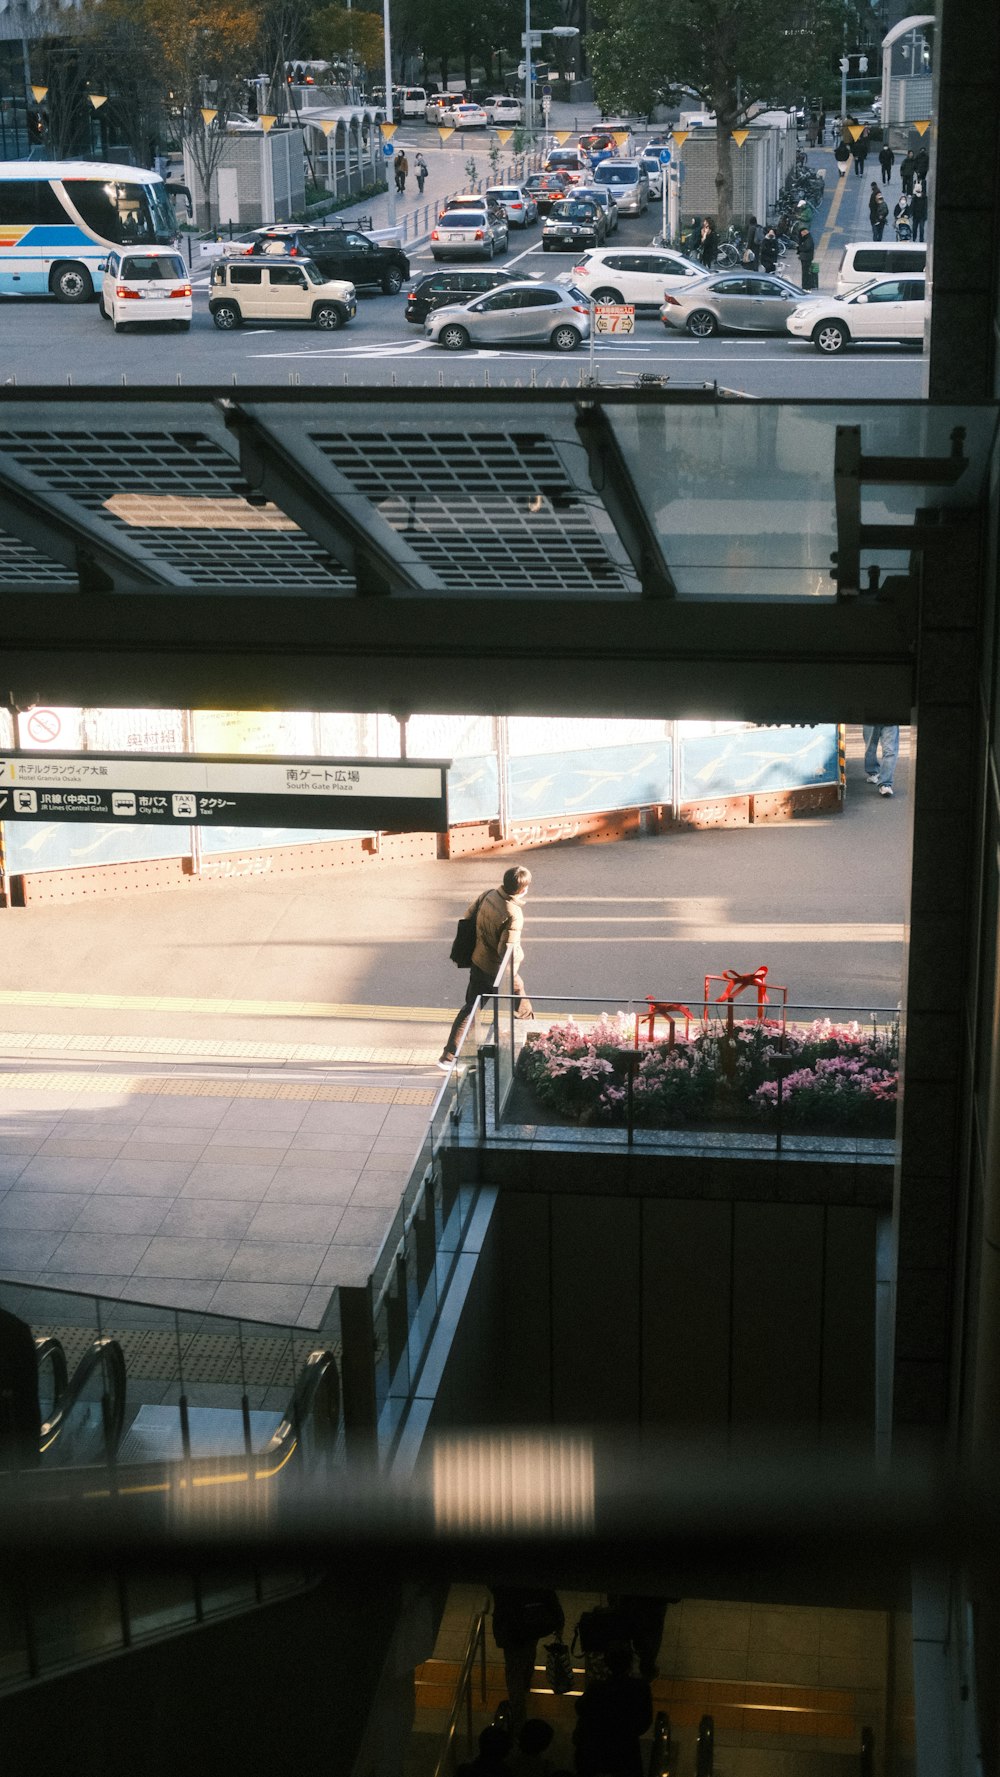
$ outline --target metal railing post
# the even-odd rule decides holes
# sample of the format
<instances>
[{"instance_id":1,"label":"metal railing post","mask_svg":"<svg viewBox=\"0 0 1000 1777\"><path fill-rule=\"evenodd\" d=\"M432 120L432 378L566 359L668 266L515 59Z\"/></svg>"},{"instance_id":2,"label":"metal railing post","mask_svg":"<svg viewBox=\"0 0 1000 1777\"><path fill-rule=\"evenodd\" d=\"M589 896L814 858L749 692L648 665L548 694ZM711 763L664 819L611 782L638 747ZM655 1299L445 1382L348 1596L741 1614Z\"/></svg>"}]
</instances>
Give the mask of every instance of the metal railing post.
<instances>
[{"instance_id":1,"label":"metal railing post","mask_svg":"<svg viewBox=\"0 0 1000 1777\"><path fill-rule=\"evenodd\" d=\"M377 1400L375 1378L375 1356L376 1346L371 1278L363 1286L339 1286L342 1344L342 1373L345 1443L348 1455L374 1455L377 1443Z\"/></svg>"}]
</instances>

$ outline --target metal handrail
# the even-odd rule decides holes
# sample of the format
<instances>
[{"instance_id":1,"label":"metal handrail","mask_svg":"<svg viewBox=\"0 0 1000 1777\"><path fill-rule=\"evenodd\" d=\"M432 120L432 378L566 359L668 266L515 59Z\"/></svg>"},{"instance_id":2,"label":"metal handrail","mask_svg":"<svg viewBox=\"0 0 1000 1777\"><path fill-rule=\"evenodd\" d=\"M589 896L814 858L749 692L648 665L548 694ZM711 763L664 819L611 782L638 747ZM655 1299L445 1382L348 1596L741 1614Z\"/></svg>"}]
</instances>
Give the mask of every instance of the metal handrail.
<instances>
[{"instance_id":1,"label":"metal handrail","mask_svg":"<svg viewBox=\"0 0 1000 1777\"><path fill-rule=\"evenodd\" d=\"M473 1756L472 1698L472 1675L478 1650L480 1657L480 1680L481 1702L484 1706L487 1698L485 1628L489 1611L488 1604L484 1603L483 1608L471 1618L464 1657L453 1704L445 1731L443 1744L432 1777L445 1777L447 1762L450 1757L463 1707L466 1715L466 1732L469 1757Z\"/></svg>"},{"instance_id":2,"label":"metal handrail","mask_svg":"<svg viewBox=\"0 0 1000 1777\"><path fill-rule=\"evenodd\" d=\"M654 1723L653 1736L647 1768L647 1777L671 1777L671 1767L673 1756L671 1727L669 1716L662 1710L657 1712Z\"/></svg>"},{"instance_id":3,"label":"metal handrail","mask_svg":"<svg viewBox=\"0 0 1000 1777\"><path fill-rule=\"evenodd\" d=\"M126 1396L126 1367L121 1347L115 1338L104 1337L94 1341L77 1366L72 1377L56 1400L51 1417L41 1428L40 1449L43 1453L52 1447L66 1428L71 1414L95 1370L100 1369L104 1386L102 1403L107 1461L113 1461L123 1431Z\"/></svg>"}]
</instances>

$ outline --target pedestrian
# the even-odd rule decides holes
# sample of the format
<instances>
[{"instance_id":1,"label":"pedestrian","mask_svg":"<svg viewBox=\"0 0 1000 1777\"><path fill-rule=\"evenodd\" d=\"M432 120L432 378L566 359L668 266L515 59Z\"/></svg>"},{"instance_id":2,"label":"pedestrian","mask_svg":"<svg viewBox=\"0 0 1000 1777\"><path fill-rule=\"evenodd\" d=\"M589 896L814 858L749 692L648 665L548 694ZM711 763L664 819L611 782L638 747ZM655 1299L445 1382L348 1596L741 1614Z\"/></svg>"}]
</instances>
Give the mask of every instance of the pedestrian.
<instances>
[{"instance_id":1,"label":"pedestrian","mask_svg":"<svg viewBox=\"0 0 1000 1777\"><path fill-rule=\"evenodd\" d=\"M611 1607L619 1612L628 1627L629 1638L638 1658L640 1675L648 1681L659 1677L658 1658L663 1636L666 1612L669 1602L677 1603L677 1599L651 1595L612 1595L609 1600Z\"/></svg>"},{"instance_id":2,"label":"pedestrian","mask_svg":"<svg viewBox=\"0 0 1000 1777\"><path fill-rule=\"evenodd\" d=\"M551 1777L555 1766L548 1754L554 1738L554 1731L550 1722L537 1717L526 1720L517 1737L517 1748L509 1767L510 1777Z\"/></svg>"},{"instance_id":3,"label":"pedestrian","mask_svg":"<svg viewBox=\"0 0 1000 1777\"><path fill-rule=\"evenodd\" d=\"M705 217L702 222L697 251L697 256L708 270L713 269L718 250L718 236L713 222L710 217Z\"/></svg>"},{"instance_id":4,"label":"pedestrian","mask_svg":"<svg viewBox=\"0 0 1000 1777\"><path fill-rule=\"evenodd\" d=\"M924 241L928 207L928 201L926 180L915 174L912 185L911 217L914 240Z\"/></svg>"},{"instance_id":5,"label":"pedestrian","mask_svg":"<svg viewBox=\"0 0 1000 1777\"><path fill-rule=\"evenodd\" d=\"M531 880L531 870L519 865L510 867L505 873L500 887L486 892L470 904L464 918L475 919L475 941L465 999L454 1020L445 1047L437 1064L444 1072L451 1068L477 997L493 995L501 965L509 952L513 953L513 989L519 996L515 1015L521 1020L534 1016L519 972L523 959L520 938L523 927L523 905Z\"/></svg>"},{"instance_id":6,"label":"pedestrian","mask_svg":"<svg viewBox=\"0 0 1000 1777\"><path fill-rule=\"evenodd\" d=\"M925 181L929 170L929 156L925 147L921 145L914 155L914 175Z\"/></svg>"},{"instance_id":7,"label":"pedestrian","mask_svg":"<svg viewBox=\"0 0 1000 1777\"><path fill-rule=\"evenodd\" d=\"M419 194L423 194L424 184L428 174L428 167L425 159L422 153L418 152L415 158L415 171Z\"/></svg>"},{"instance_id":8,"label":"pedestrian","mask_svg":"<svg viewBox=\"0 0 1000 1777\"><path fill-rule=\"evenodd\" d=\"M884 227L889 215L888 207L877 182L871 181L869 208L870 222L872 230L872 239L879 242L882 238Z\"/></svg>"},{"instance_id":9,"label":"pedestrian","mask_svg":"<svg viewBox=\"0 0 1000 1777\"><path fill-rule=\"evenodd\" d=\"M763 236L763 231L755 216L751 213L747 218L744 240L744 249L742 255L742 264L749 270L757 269L760 259L760 248Z\"/></svg>"},{"instance_id":10,"label":"pedestrian","mask_svg":"<svg viewBox=\"0 0 1000 1777\"><path fill-rule=\"evenodd\" d=\"M821 110L818 118L817 127L817 139L818 145L822 146L824 142L826 125L827 120L825 110Z\"/></svg>"},{"instance_id":11,"label":"pedestrian","mask_svg":"<svg viewBox=\"0 0 1000 1777\"><path fill-rule=\"evenodd\" d=\"M41 1415L39 1397L37 1356L31 1327L11 1311L0 1309L0 1471L15 1471L37 1467L40 1461Z\"/></svg>"},{"instance_id":12,"label":"pedestrian","mask_svg":"<svg viewBox=\"0 0 1000 1777\"><path fill-rule=\"evenodd\" d=\"M868 144L863 131L854 142L853 154L856 176L863 178L868 150Z\"/></svg>"},{"instance_id":13,"label":"pedestrian","mask_svg":"<svg viewBox=\"0 0 1000 1777\"><path fill-rule=\"evenodd\" d=\"M880 797L890 798L894 795L893 782L899 747L899 725L863 725L863 735L865 743L864 768L867 782L877 786ZM877 757L881 748L881 763Z\"/></svg>"},{"instance_id":14,"label":"pedestrian","mask_svg":"<svg viewBox=\"0 0 1000 1777\"><path fill-rule=\"evenodd\" d=\"M914 173L914 156L909 150L900 163L900 172L903 193L910 195L912 191L912 184Z\"/></svg>"},{"instance_id":15,"label":"pedestrian","mask_svg":"<svg viewBox=\"0 0 1000 1777\"><path fill-rule=\"evenodd\" d=\"M501 1726L491 1723L481 1731L478 1742L479 1750L476 1758L457 1767L456 1777L510 1777L509 1767L506 1761L512 1742L510 1733Z\"/></svg>"},{"instance_id":16,"label":"pedestrian","mask_svg":"<svg viewBox=\"0 0 1000 1777\"><path fill-rule=\"evenodd\" d=\"M879 162L881 170L883 184L890 183L891 175L895 160L894 152L889 144L885 142L879 152Z\"/></svg>"},{"instance_id":17,"label":"pedestrian","mask_svg":"<svg viewBox=\"0 0 1000 1777\"><path fill-rule=\"evenodd\" d=\"M803 291L813 289L812 276L812 266L815 249L815 241L808 227L803 227L799 230L796 246L796 252L800 262L801 270L801 283Z\"/></svg>"},{"instance_id":18,"label":"pedestrian","mask_svg":"<svg viewBox=\"0 0 1000 1777\"><path fill-rule=\"evenodd\" d=\"M847 142L842 137L833 151L840 178L846 176L848 165L851 159L851 150Z\"/></svg>"},{"instance_id":19,"label":"pedestrian","mask_svg":"<svg viewBox=\"0 0 1000 1777\"><path fill-rule=\"evenodd\" d=\"M603 1777L608 1772L614 1777L642 1777L643 1766L640 1741L653 1719L652 1693L648 1679L631 1674L632 1650L628 1644L614 1643L606 1649L605 1660L608 1676L588 1682L576 1706L578 1719L573 1736L577 1777Z\"/></svg>"},{"instance_id":20,"label":"pedestrian","mask_svg":"<svg viewBox=\"0 0 1000 1777\"><path fill-rule=\"evenodd\" d=\"M401 194L405 191L406 178L409 170L409 164L405 154L401 148L395 156L394 165L395 184L397 192Z\"/></svg>"},{"instance_id":21,"label":"pedestrian","mask_svg":"<svg viewBox=\"0 0 1000 1777\"><path fill-rule=\"evenodd\" d=\"M912 236L912 198L904 192L900 196L895 205L893 211L896 240L910 240Z\"/></svg>"},{"instance_id":22,"label":"pedestrian","mask_svg":"<svg viewBox=\"0 0 1000 1777\"><path fill-rule=\"evenodd\" d=\"M771 274L775 273L778 257L778 241L776 233L773 227L769 227L765 233L761 244L760 253L761 266L764 271Z\"/></svg>"},{"instance_id":23,"label":"pedestrian","mask_svg":"<svg viewBox=\"0 0 1000 1777\"><path fill-rule=\"evenodd\" d=\"M493 1587L492 1623L494 1640L504 1655L505 1680L511 1708L512 1731L519 1734L526 1721L528 1698L534 1673L539 1639L548 1635L561 1636L565 1621L564 1613L556 1593L550 1590L513 1587Z\"/></svg>"}]
</instances>

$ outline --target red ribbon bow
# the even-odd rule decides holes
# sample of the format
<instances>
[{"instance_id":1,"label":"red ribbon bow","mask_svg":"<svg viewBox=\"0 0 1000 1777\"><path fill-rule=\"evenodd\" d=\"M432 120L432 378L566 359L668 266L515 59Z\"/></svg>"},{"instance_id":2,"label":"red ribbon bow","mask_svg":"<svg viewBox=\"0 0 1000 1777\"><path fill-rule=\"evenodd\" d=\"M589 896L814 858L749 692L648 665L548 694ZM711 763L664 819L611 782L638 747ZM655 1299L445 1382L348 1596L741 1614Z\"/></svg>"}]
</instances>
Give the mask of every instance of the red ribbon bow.
<instances>
[{"instance_id":1,"label":"red ribbon bow","mask_svg":"<svg viewBox=\"0 0 1000 1777\"><path fill-rule=\"evenodd\" d=\"M728 984L716 1003L725 1003L734 999L744 990L756 986L759 1006L768 1001L768 995L765 981L768 971L767 965L761 965L753 973L741 974L731 969L723 970L721 978Z\"/></svg>"}]
</instances>

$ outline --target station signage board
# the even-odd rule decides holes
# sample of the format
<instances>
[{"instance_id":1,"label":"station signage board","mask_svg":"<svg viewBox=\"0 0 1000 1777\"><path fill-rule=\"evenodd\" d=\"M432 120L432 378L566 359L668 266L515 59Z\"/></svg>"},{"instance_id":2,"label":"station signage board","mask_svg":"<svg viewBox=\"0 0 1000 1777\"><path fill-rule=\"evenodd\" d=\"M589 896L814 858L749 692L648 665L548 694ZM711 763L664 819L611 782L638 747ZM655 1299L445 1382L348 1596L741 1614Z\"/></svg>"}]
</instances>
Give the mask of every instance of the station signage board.
<instances>
[{"instance_id":1,"label":"station signage board","mask_svg":"<svg viewBox=\"0 0 1000 1777\"><path fill-rule=\"evenodd\" d=\"M191 825L309 829L368 828L376 830L439 832L447 831L447 762L298 757L288 758L200 755L80 753L10 751L0 755L0 821L64 821L130 825Z\"/></svg>"}]
</instances>

